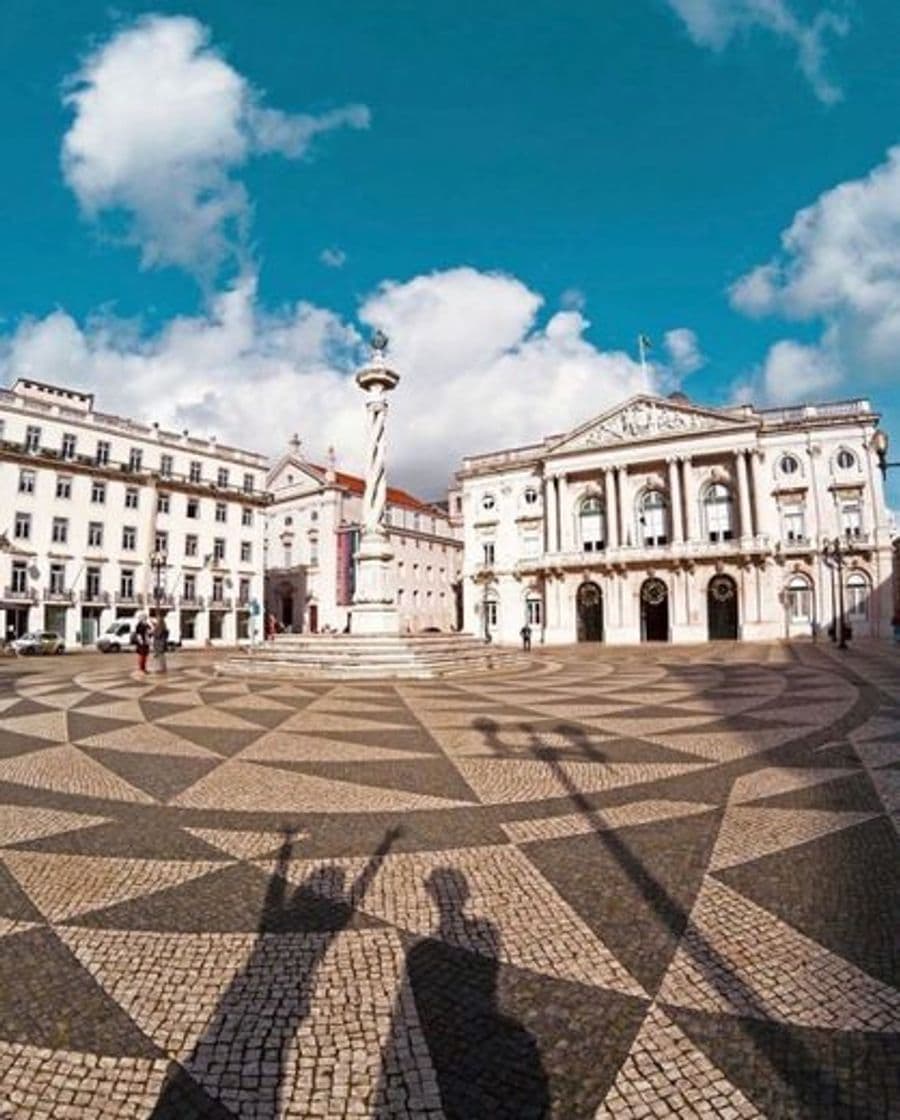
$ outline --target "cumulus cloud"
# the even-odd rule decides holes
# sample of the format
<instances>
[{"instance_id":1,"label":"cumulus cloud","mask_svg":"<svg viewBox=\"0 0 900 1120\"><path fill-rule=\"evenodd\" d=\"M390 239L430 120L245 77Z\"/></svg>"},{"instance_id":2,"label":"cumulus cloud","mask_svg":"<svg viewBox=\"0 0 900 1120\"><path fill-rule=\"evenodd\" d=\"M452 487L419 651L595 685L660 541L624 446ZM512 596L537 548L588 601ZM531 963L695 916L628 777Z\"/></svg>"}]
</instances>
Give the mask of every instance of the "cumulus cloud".
<instances>
[{"instance_id":1,"label":"cumulus cloud","mask_svg":"<svg viewBox=\"0 0 900 1120\"><path fill-rule=\"evenodd\" d=\"M847 33L849 25L845 17L830 9L823 9L807 22L801 19L787 0L667 0L668 4L682 20L692 40L698 45L718 51L724 50L735 37L756 28L765 30L792 44L796 52L798 66L819 100L826 104L832 104L842 99L842 92L824 73L825 39L828 34L841 36Z\"/></svg>"},{"instance_id":2,"label":"cumulus cloud","mask_svg":"<svg viewBox=\"0 0 900 1120\"><path fill-rule=\"evenodd\" d=\"M68 82L65 100L74 117L62 143L62 170L84 213L94 219L107 212L124 220L126 239L140 248L143 266L177 265L210 279L226 259L243 253L251 204L235 172L252 156L272 152L294 159L305 156L315 136L340 127L367 128L370 114L364 105L347 105L318 115L286 113L263 105L262 95L211 46L208 29L192 17L151 15L123 29L91 53Z\"/></svg>"},{"instance_id":3,"label":"cumulus cloud","mask_svg":"<svg viewBox=\"0 0 900 1120\"><path fill-rule=\"evenodd\" d=\"M343 267L347 260L347 256L345 252L339 248L333 247L327 247L320 253L319 258L320 262L327 267L335 269L339 269Z\"/></svg>"},{"instance_id":4,"label":"cumulus cloud","mask_svg":"<svg viewBox=\"0 0 900 1120\"><path fill-rule=\"evenodd\" d=\"M365 435L362 396L351 375L365 355L364 335L379 326L392 338L388 358L402 376L390 403L390 468L392 480L433 498L441 495L462 454L532 441L578 424L636 392L667 384L673 370L652 362L645 372L627 353L599 349L585 337L589 323L580 310L560 310L541 322L542 298L514 277L459 268L383 284L360 305L358 325L345 322L331 311L302 302L273 313L258 305L254 276L248 274L213 299L203 314L175 318L152 336L141 335L132 324L99 318L81 326L63 312L21 324L0 346L0 375L8 381L19 375L64 382L96 392L99 408L216 436L225 441L278 454L296 429L313 456L334 443L341 463L361 470Z\"/></svg>"},{"instance_id":5,"label":"cumulus cloud","mask_svg":"<svg viewBox=\"0 0 900 1120\"><path fill-rule=\"evenodd\" d=\"M696 333L692 329L681 327L667 331L664 335L664 345L669 356L674 372L680 375L687 375L702 367L705 363L705 359L700 350Z\"/></svg>"},{"instance_id":6,"label":"cumulus cloud","mask_svg":"<svg viewBox=\"0 0 900 1120\"><path fill-rule=\"evenodd\" d=\"M811 386L836 386L843 376L857 383L889 381L895 377L896 354L900 345L900 145L889 150L886 160L859 179L847 181L823 193L813 204L799 211L781 237L781 252L737 281L729 292L734 308L753 316L774 314L790 319L822 322L822 335L815 347L789 342L775 344L764 366L764 384L782 400L788 392L799 400ZM797 359L793 374L787 358Z\"/></svg>"}]
</instances>

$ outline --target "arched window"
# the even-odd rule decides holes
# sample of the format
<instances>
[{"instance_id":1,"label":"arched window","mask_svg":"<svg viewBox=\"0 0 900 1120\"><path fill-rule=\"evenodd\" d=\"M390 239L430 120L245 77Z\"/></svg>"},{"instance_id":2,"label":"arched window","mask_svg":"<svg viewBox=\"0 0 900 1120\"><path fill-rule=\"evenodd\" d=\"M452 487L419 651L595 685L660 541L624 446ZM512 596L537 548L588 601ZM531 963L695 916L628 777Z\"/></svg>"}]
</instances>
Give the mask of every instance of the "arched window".
<instances>
[{"instance_id":1,"label":"arched window","mask_svg":"<svg viewBox=\"0 0 900 1120\"><path fill-rule=\"evenodd\" d=\"M660 490L648 490L641 496L639 508L639 536L645 546L660 546L668 543L667 517L667 505L665 495Z\"/></svg>"},{"instance_id":2,"label":"arched window","mask_svg":"<svg viewBox=\"0 0 900 1120\"><path fill-rule=\"evenodd\" d=\"M846 610L848 619L863 620L868 619L868 606L870 595L870 588L869 581L863 573L856 571L849 574L846 583Z\"/></svg>"},{"instance_id":3,"label":"arched window","mask_svg":"<svg viewBox=\"0 0 900 1120\"><path fill-rule=\"evenodd\" d=\"M788 582L785 589L785 600L789 621L793 623L808 623L812 621L814 616L813 591L812 585L809 579L802 575L795 575Z\"/></svg>"},{"instance_id":4,"label":"arched window","mask_svg":"<svg viewBox=\"0 0 900 1120\"><path fill-rule=\"evenodd\" d=\"M706 535L708 540L713 542L731 540L734 535L734 519L733 500L731 490L725 485L721 483L712 483L707 488L704 495L703 502Z\"/></svg>"},{"instance_id":5,"label":"arched window","mask_svg":"<svg viewBox=\"0 0 900 1120\"><path fill-rule=\"evenodd\" d=\"M579 508L579 514L580 534L583 550L587 552L600 551L605 547L605 517L602 503L599 497L592 495L584 498Z\"/></svg>"}]
</instances>

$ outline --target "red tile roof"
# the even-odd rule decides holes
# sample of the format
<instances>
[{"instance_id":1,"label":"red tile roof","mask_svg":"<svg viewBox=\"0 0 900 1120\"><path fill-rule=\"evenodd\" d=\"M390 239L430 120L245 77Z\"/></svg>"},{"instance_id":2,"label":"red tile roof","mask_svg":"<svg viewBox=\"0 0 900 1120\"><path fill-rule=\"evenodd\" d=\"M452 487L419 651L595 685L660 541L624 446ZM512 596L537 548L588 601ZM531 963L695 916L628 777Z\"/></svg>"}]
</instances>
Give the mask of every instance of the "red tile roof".
<instances>
[{"instance_id":1,"label":"red tile roof","mask_svg":"<svg viewBox=\"0 0 900 1120\"><path fill-rule=\"evenodd\" d=\"M387 491L387 500L389 504L408 508L412 510L434 512L434 504L419 499L404 490L388 486ZM335 481L343 489L351 493L360 495L364 494L365 484L364 479L341 471L335 471ZM325 478L326 468L316 464L306 464Z\"/></svg>"}]
</instances>

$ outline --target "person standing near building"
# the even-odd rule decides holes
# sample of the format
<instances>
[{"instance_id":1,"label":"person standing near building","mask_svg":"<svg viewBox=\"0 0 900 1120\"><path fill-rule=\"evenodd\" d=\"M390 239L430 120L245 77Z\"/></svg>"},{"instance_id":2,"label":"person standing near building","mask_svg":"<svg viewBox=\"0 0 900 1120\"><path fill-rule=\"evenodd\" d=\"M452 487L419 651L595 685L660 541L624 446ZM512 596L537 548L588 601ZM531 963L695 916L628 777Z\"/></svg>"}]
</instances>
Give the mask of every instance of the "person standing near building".
<instances>
[{"instance_id":1,"label":"person standing near building","mask_svg":"<svg viewBox=\"0 0 900 1120\"><path fill-rule=\"evenodd\" d=\"M531 628L526 621L521 630L520 633L523 651L531 651Z\"/></svg>"},{"instance_id":2,"label":"person standing near building","mask_svg":"<svg viewBox=\"0 0 900 1120\"><path fill-rule=\"evenodd\" d=\"M150 649L151 632L149 624L145 615L141 614L138 617L133 634L133 639L138 661L138 671L147 674L147 660Z\"/></svg>"},{"instance_id":3,"label":"person standing near building","mask_svg":"<svg viewBox=\"0 0 900 1120\"><path fill-rule=\"evenodd\" d=\"M169 633L161 613L155 620L152 637L153 667L154 672L163 674L167 673L166 655Z\"/></svg>"}]
</instances>

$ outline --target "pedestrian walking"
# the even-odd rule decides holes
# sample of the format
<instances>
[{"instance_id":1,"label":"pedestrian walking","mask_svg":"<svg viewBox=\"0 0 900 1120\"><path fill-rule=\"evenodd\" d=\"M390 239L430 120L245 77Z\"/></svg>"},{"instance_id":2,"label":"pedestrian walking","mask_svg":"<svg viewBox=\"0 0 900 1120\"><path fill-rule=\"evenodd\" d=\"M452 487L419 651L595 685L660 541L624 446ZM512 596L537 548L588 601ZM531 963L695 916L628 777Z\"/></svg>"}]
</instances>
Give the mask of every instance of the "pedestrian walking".
<instances>
[{"instance_id":1,"label":"pedestrian walking","mask_svg":"<svg viewBox=\"0 0 900 1120\"><path fill-rule=\"evenodd\" d=\"M145 615L141 614L138 618L133 633L133 640L138 662L138 671L147 674L147 661L150 650L151 640L151 631L150 626Z\"/></svg>"},{"instance_id":2,"label":"pedestrian walking","mask_svg":"<svg viewBox=\"0 0 900 1120\"><path fill-rule=\"evenodd\" d=\"M265 619L265 637L267 641L274 638L276 631L276 620L274 615L272 612L268 612Z\"/></svg>"},{"instance_id":3,"label":"pedestrian walking","mask_svg":"<svg viewBox=\"0 0 900 1120\"><path fill-rule=\"evenodd\" d=\"M520 631L520 634L522 642L522 647L524 651L531 651L531 628L527 622Z\"/></svg>"},{"instance_id":4,"label":"pedestrian walking","mask_svg":"<svg viewBox=\"0 0 900 1120\"><path fill-rule=\"evenodd\" d=\"M153 628L152 637L153 671L164 675L167 671L166 656L169 634L163 616L159 615L156 619Z\"/></svg>"}]
</instances>

